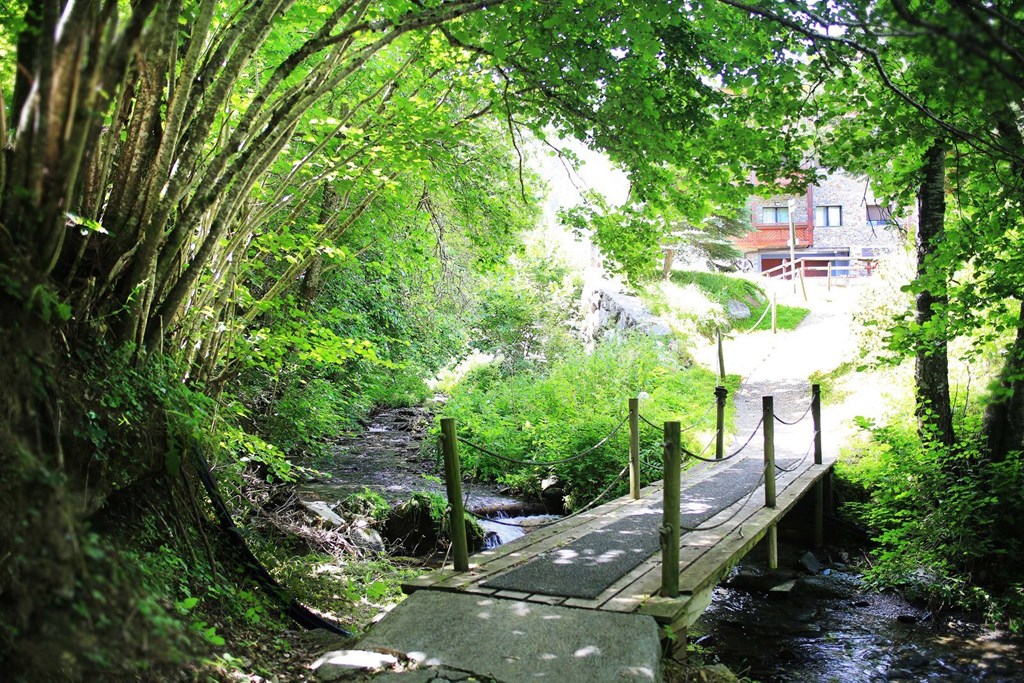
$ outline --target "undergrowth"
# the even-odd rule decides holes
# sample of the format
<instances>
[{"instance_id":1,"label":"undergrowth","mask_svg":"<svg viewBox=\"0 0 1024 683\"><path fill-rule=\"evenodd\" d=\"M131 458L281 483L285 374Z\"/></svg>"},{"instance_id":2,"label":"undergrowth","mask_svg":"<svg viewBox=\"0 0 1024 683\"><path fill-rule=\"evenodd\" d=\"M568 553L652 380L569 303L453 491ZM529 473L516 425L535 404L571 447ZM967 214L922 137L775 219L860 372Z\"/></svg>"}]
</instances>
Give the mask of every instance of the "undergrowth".
<instances>
[{"instance_id":1,"label":"undergrowth","mask_svg":"<svg viewBox=\"0 0 1024 683\"><path fill-rule=\"evenodd\" d=\"M876 586L894 586L903 590L911 597L925 600L938 607L954 606L981 613L989 622L1006 624L1015 632L1024 632L1024 585L1018 569L1024 559L1024 541L1018 532L1020 519L1024 516L1024 456L1016 451L1002 461L992 461L986 454L980 435L980 420L971 414L957 421L958 442L951 448L919 438L914 418L896 418L882 424L859 418L866 439L837 465L837 474L844 482L862 490L861 500L847 502L842 511L870 529L877 544L872 565L865 577Z\"/></svg>"},{"instance_id":2,"label":"undergrowth","mask_svg":"<svg viewBox=\"0 0 1024 683\"><path fill-rule=\"evenodd\" d=\"M641 396L641 414L657 426L667 420L680 420L686 427L702 418L701 424L685 434L685 447L700 453L714 427L714 374L692 363L664 341L640 336L605 340L589 355L581 349L568 349L560 358L513 375L503 372L500 363L480 364L448 389L452 394L444 409L444 416L455 418L460 435L502 456L520 460L558 461L590 448L615 431L612 437L581 459L562 464L528 466L506 463L463 444L459 450L465 472L503 483L525 494L539 494L542 480L553 475L561 481L569 510L581 507L610 485L628 461L628 427L624 424L630 397ZM662 430L643 425L641 429L641 455L645 482L661 478ZM628 487L623 477L609 494L621 494Z\"/></svg>"}]
</instances>

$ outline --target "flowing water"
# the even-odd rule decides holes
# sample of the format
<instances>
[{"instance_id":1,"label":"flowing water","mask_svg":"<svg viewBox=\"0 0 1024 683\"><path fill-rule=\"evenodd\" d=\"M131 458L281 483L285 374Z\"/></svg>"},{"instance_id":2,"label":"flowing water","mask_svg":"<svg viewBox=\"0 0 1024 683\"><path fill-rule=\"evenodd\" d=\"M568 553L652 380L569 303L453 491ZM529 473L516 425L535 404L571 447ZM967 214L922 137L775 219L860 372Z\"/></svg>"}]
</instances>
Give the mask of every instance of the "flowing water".
<instances>
[{"instance_id":1,"label":"flowing water","mask_svg":"<svg viewBox=\"0 0 1024 683\"><path fill-rule=\"evenodd\" d=\"M876 593L863 586L858 575L839 561L831 564L826 556L814 573L802 568L768 574L759 549L745 559L729 580L715 590L712 604L691 630L691 638L705 650L705 659L721 662L737 673L765 683L798 682L967 681L1024 681L1024 650L1021 639L954 615L936 614L908 602L895 593ZM800 566L791 548L788 555L784 551L780 566ZM771 586L785 585L795 580L789 591L771 591Z\"/></svg>"},{"instance_id":2,"label":"flowing water","mask_svg":"<svg viewBox=\"0 0 1024 683\"><path fill-rule=\"evenodd\" d=\"M368 488L380 494L391 504L406 500L412 492L427 491L445 495L444 474L435 440L427 434L431 416L426 409L418 407L384 409L372 414L364 432L341 438L335 444L328 462L320 467L327 475L301 485L302 498L323 500L333 503ZM527 502L506 494L497 485L474 482L462 484L467 510L482 517L500 514L524 514L544 512L543 504Z\"/></svg>"},{"instance_id":3,"label":"flowing water","mask_svg":"<svg viewBox=\"0 0 1024 683\"><path fill-rule=\"evenodd\" d=\"M524 536L528 532L560 518L554 515L535 515L511 517L500 515L491 518L478 520L487 532L485 541L487 549L494 548Z\"/></svg>"}]
</instances>

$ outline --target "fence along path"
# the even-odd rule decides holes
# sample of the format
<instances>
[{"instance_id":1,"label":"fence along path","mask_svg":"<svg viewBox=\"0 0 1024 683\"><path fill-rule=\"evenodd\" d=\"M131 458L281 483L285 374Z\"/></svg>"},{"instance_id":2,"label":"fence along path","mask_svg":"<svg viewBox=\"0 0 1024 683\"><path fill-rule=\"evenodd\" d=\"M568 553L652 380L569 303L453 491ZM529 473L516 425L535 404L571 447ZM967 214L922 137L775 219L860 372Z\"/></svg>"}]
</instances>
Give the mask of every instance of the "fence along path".
<instances>
[{"instance_id":1,"label":"fence along path","mask_svg":"<svg viewBox=\"0 0 1024 683\"><path fill-rule=\"evenodd\" d=\"M646 613L680 633L690 625L709 603L713 586L766 535L770 566L777 565L775 530L778 522L808 491L814 491L815 543L821 545L827 481L833 462L822 455L819 387L814 386L805 405L791 406L781 418L770 395L762 398L762 415L755 428L739 433L731 450L722 448L722 409L717 412L715 434L702 454L685 451L680 443L684 429L679 422L666 422L660 428L640 414L637 399L630 399L628 415L600 443L606 441L627 422L630 429L629 462L603 492L602 497L629 471L631 493L601 504L601 496L573 515L549 524L507 544L468 557L461 513L461 476L458 470L459 444L498 457L485 447L460 439L453 419L442 420L442 439L452 520L454 568L425 574L404 584L405 591L432 590L477 594L520 601L606 611ZM665 451L659 463L639 459L639 427L662 431ZM643 488L639 485L642 468L659 467L663 479ZM719 386L709 412L687 428L698 427L715 406L724 406L726 391ZM696 459L703 465L680 472L682 458ZM788 437L783 448L776 454L776 432ZM593 447L572 458L584 457Z\"/></svg>"}]
</instances>

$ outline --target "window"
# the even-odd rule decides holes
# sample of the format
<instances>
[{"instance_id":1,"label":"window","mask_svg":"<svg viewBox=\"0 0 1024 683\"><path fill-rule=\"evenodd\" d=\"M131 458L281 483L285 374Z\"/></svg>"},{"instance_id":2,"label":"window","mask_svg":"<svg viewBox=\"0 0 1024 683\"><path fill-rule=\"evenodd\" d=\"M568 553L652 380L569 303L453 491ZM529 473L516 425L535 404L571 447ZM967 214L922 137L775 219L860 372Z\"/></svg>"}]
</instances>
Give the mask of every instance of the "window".
<instances>
[{"instance_id":1,"label":"window","mask_svg":"<svg viewBox=\"0 0 1024 683\"><path fill-rule=\"evenodd\" d=\"M762 207L762 222L768 224L788 224L789 220L789 211L788 207Z\"/></svg>"},{"instance_id":2,"label":"window","mask_svg":"<svg viewBox=\"0 0 1024 683\"><path fill-rule=\"evenodd\" d=\"M874 227L879 227L887 225L892 222L892 215L891 210L887 207L876 205L867 205L866 217L869 226Z\"/></svg>"},{"instance_id":3,"label":"window","mask_svg":"<svg viewBox=\"0 0 1024 683\"><path fill-rule=\"evenodd\" d=\"M842 206L819 206L815 208L815 227L834 227L842 225Z\"/></svg>"}]
</instances>

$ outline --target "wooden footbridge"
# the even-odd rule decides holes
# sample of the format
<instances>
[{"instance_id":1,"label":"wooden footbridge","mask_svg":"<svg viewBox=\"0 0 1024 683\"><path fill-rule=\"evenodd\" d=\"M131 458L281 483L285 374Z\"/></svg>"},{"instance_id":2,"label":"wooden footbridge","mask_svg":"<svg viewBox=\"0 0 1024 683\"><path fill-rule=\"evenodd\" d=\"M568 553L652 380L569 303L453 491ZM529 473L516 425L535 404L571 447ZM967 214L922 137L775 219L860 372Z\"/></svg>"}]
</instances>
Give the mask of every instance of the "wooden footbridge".
<instances>
[{"instance_id":1,"label":"wooden footbridge","mask_svg":"<svg viewBox=\"0 0 1024 683\"><path fill-rule=\"evenodd\" d=\"M768 566L777 567L776 524L810 491L814 496L814 544L822 544L824 510L830 503L830 476L833 458L823 458L821 442L820 393L815 384L803 418L788 422L777 417L772 396L762 397L763 417L743 446L727 456L722 447L725 389L716 390L718 409L716 456L707 458L682 450L679 422L664 422L663 479L641 489L638 428L642 420L636 399L630 400L630 463L630 494L565 518L498 547L467 556L462 507L461 480L458 470L458 438L453 420L442 420L442 440L452 521L454 566L430 572L404 583L404 591L448 591L516 601L611 612L645 614L683 634L709 604L713 589L720 579L763 538L767 538ZM776 448L776 426L789 432L789 442L811 443L799 454L789 447ZM681 472L681 455L699 460L696 465Z\"/></svg>"}]
</instances>

